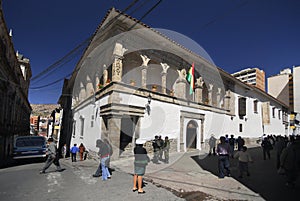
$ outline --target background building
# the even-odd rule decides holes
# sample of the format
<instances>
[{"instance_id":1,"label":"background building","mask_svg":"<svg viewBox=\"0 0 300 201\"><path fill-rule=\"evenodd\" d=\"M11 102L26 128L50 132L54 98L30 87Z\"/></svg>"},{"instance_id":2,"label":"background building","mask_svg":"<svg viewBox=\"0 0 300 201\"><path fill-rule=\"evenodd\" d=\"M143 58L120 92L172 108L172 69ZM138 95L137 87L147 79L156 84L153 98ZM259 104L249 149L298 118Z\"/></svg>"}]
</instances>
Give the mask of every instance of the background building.
<instances>
[{"instance_id":1,"label":"background building","mask_svg":"<svg viewBox=\"0 0 300 201\"><path fill-rule=\"evenodd\" d=\"M265 91L265 73L264 71L257 68L248 68L234 73L231 75L245 83L255 86L260 89L264 91Z\"/></svg>"},{"instance_id":2,"label":"background building","mask_svg":"<svg viewBox=\"0 0 300 201\"><path fill-rule=\"evenodd\" d=\"M12 152L14 137L20 135L30 135L30 119L31 107L28 100L28 91L31 75L31 70L29 60L22 55L15 52L12 40L12 35L7 28L4 19L0 0L0 166L7 161Z\"/></svg>"},{"instance_id":3,"label":"background building","mask_svg":"<svg viewBox=\"0 0 300 201\"><path fill-rule=\"evenodd\" d=\"M290 119L291 119L291 123L290 127L292 130L291 132L295 134L300 134L299 124L300 116L300 66L296 67L291 68L293 69L288 68L281 70L279 74L277 75L272 76L267 79L268 83L268 93L271 95L284 103L289 106L289 110L291 114Z\"/></svg>"},{"instance_id":4,"label":"background building","mask_svg":"<svg viewBox=\"0 0 300 201\"><path fill-rule=\"evenodd\" d=\"M281 71L280 70L280 74L272 76L267 78L268 86L268 93L274 97L278 99L284 103L289 106L290 111L293 111L293 107L294 103L293 98L293 77L291 69L285 69Z\"/></svg>"}]
</instances>

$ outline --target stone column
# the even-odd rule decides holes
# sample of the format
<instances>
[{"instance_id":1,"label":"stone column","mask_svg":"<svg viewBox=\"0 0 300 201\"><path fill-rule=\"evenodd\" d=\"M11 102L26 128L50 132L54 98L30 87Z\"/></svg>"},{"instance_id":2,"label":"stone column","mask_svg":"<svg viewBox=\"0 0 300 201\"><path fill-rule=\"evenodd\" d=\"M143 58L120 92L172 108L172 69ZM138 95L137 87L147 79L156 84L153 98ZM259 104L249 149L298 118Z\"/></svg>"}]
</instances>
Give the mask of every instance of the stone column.
<instances>
[{"instance_id":1,"label":"stone column","mask_svg":"<svg viewBox=\"0 0 300 201\"><path fill-rule=\"evenodd\" d=\"M120 142L121 124L121 116L113 116L109 118L108 119L108 136L111 142L113 149L113 154L111 157L112 160L115 160L119 158Z\"/></svg>"},{"instance_id":2,"label":"stone column","mask_svg":"<svg viewBox=\"0 0 300 201\"><path fill-rule=\"evenodd\" d=\"M208 93L208 105L212 105L212 98L213 84L209 84Z\"/></svg>"},{"instance_id":3,"label":"stone column","mask_svg":"<svg viewBox=\"0 0 300 201\"><path fill-rule=\"evenodd\" d=\"M116 43L113 53L114 61L112 65L112 81L117 82L121 82L122 78L122 59L124 58L123 56L126 50L128 49L123 48L122 44L118 43Z\"/></svg>"},{"instance_id":4,"label":"stone column","mask_svg":"<svg viewBox=\"0 0 300 201\"><path fill-rule=\"evenodd\" d=\"M203 86L204 82L202 78L203 77L198 77L200 78L196 79L195 88L195 102L200 103L204 102L202 100Z\"/></svg>"},{"instance_id":5,"label":"stone column","mask_svg":"<svg viewBox=\"0 0 300 201\"><path fill-rule=\"evenodd\" d=\"M162 73L161 71L162 79L162 93L166 94L166 81L167 71L170 66L168 64L164 63L160 63L163 69Z\"/></svg>"},{"instance_id":6,"label":"stone column","mask_svg":"<svg viewBox=\"0 0 300 201\"><path fill-rule=\"evenodd\" d=\"M184 69L180 70L178 70L177 69L179 76L176 82L175 89L175 96L179 98L186 99L186 86L187 82L185 76L186 78L186 70Z\"/></svg>"},{"instance_id":7,"label":"stone column","mask_svg":"<svg viewBox=\"0 0 300 201\"><path fill-rule=\"evenodd\" d=\"M141 84L142 88L146 89L147 85L147 74L148 62L151 60L145 55L140 55L143 61L142 68L142 80L141 78L142 83Z\"/></svg>"},{"instance_id":8,"label":"stone column","mask_svg":"<svg viewBox=\"0 0 300 201\"><path fill-rule=\"evenodd\" d=\"M217 105L215 106L220 107L221 93L221 88L218 88L217 95Z\"/></svg>"},{"instance_id":9,"label":"stone column","mask_svg":"<svg viewBox=\"0 0 300 201\"><path fill-rule=\"evenodd\" d=\"M224 101L224 108L225 110L229 110L230 108L230 92L231 94L230 90L227 90L225 94Z\"/></svg>"},{"instance_id":10,"label":"stone column","mask_svg":"<svg viewBox=\"0 0 300 201\"><path fill-rule=\"evenodd\" d=\"M184 152L185 147L184 146L184 140L183 136L184 130L185 129L184 126L184 119L181 115L180 120L180 133L179 146L179 150L180 152Z\"/></svg>"}]
</instances>

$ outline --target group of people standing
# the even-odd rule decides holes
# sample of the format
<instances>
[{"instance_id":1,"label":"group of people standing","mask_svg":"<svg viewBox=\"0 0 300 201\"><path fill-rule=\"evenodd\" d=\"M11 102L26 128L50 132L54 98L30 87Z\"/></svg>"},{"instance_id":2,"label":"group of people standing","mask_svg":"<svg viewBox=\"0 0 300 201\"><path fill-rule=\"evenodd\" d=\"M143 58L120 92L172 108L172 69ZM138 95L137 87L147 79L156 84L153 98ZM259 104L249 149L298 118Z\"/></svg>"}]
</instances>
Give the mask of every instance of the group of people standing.
<instances>
[{"instance_id":1,"label":"group of people standing","mask_svg":"<svg viewBox=\"0 0 300 201\"><path fill-rule=\"evenodd\" d=\"M241 178L243 177L243 173L246 173L248 177L250 174L248 168L248 163L253 161L252 160L251 156L247 150L247 148L245 145L245 141L239 135L237 139L234 138L234 135L231 135L230 138L226 135L220 137L219 142L216 147L216 145L217 139L212 134L211 136L208 143L209 143L209 157L213 152L213 155L218 155L218 166L219 178L223 178L226 176L231 176L230 171L230 163L229 159L230 157L238 159L239 163L239 177ZM234 152L236 148L237 146L237 152Z\"/></svg>"},{"instance_id":2,"label":"group of people standing","mask_svg":"<svg viewBox=\"0 0 300 201\"><path fill-rule=\"evenodd\" d=\"M159 164L159 161L163 161L166 163L169 163L169 158L170 142L168 136L165 137L165 140L163 140L161 136L157 136L157 134L152 142L153 150L154 154L153 159L152 158L153 163ZM163 159L163 154L164 156L164 161Z\"/></svg>"},{"instance_id":3,"label":"group of people standing","mask_svg":"<svg viewBox=\"0 0 300 201\"><path fill-rule=\"evenodd\" d=\"M287 180L286 185L287 187L294 188L298 175L300 171L300 136L289 135L289 137L280 135L276 136L272 135L267 135L269 136L264 135L262 141L261 145L263 150L263 156L264 160L271 158L270 151L274 149L276 152L276 167L279 174L285 175Z\"/></svg>"}]
</instances>

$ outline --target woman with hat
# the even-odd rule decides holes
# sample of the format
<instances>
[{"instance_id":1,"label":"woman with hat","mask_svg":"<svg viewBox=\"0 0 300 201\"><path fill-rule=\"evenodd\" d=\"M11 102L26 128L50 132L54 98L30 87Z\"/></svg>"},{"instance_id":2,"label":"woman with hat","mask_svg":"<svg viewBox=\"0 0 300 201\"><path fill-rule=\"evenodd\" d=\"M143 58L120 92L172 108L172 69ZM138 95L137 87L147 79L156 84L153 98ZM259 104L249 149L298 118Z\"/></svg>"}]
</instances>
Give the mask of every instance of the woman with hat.
<instances>
[{"instance_id":1,"label":"woman with hat","mask_svg":"<svg viewBox=\"0 0 300 201\"><path fill-rule=\"evenodd\" d=\"M146 167L148 163L150 160L148 156L147 157L147 152L143 145L146 141L141 139L137 139L136 142L136 146L134 149L134 154L135 158L134 163L134 168L133 187L133 192L138 191L139 195L140 194L146 193L145 192L142 188L143 175L145 174Z\"/></svg>"}]
</instances>

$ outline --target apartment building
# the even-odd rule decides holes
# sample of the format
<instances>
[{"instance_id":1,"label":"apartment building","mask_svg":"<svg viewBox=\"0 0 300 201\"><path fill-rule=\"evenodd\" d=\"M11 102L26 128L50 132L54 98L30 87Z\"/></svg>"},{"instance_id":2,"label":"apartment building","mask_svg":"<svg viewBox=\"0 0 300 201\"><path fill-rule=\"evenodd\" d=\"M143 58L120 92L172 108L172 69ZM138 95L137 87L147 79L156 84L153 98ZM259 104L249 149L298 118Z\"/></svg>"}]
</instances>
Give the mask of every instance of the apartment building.
<instances>
[{"instance_id":1,"label":"apartment building","mask_svg":"<svg viewBox=\"0 0 300 201\"><path fill-rule=\"evenodd\" d=\"M234 73L231 75L245 83L252 85L264 91L265 91L265 73L264 71L257 68L248 68Z\"/></svg>"}]
</instances>

